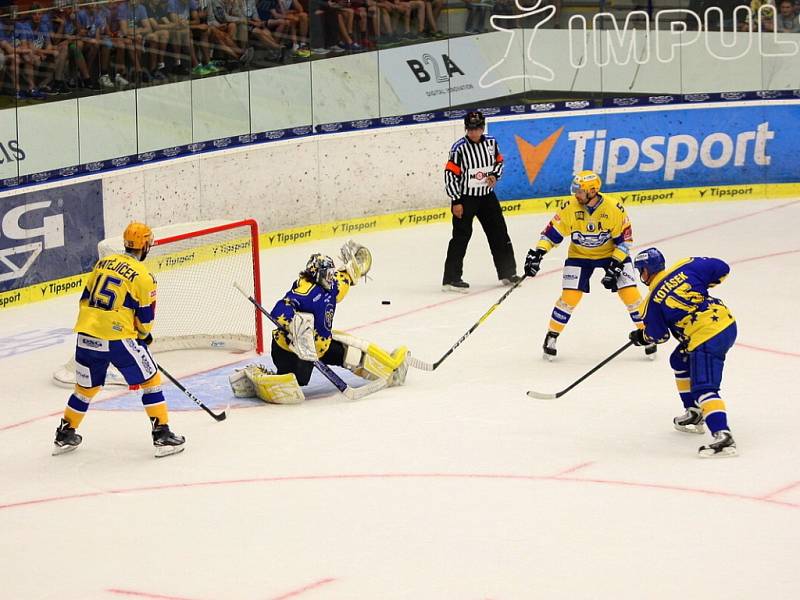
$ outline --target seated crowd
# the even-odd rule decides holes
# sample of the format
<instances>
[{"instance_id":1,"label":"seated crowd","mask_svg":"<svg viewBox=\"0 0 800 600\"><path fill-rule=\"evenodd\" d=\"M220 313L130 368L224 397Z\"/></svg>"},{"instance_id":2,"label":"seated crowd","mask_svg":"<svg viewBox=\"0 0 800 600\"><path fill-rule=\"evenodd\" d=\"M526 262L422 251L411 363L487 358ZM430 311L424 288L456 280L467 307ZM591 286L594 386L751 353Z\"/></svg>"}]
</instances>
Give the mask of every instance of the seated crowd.
<instances>
[{"instance_id":1,"label":"seated crowd","mask_svg":"<svg viewBox=\"0 0 800 600\"><path fill-rule=\"evenodd\" d=\"M258 67L346 52L354 52L454 35L483 33L490 29L491 15L513 17L522 14L515 0L113 0L84 4L54 0L57 4L49 8L34 4L0 16L0 77L4 89L19 98L36 98L73 92L77 87L88 90L110 90L158 83L188 76L195 77L246 68L255 60ZM700 0L693 2L695 10L720 5L726 18L733 18L735 6L772 5L776 12L774 26L771 16L763 22L767 31L799 32L800 0L749 0L730 0L726 3ZM544 16L541 7L555 7L547 27L558 27L562 19L562 0L546 0L532 17L503 19L503 28L530 27ZM442 11L447 8L462 12L460 21ZM758 28L757 21L737 24L740 29ZM522 6L535 5L537 0L522 0Z\"/></svg>"}]
</instances>

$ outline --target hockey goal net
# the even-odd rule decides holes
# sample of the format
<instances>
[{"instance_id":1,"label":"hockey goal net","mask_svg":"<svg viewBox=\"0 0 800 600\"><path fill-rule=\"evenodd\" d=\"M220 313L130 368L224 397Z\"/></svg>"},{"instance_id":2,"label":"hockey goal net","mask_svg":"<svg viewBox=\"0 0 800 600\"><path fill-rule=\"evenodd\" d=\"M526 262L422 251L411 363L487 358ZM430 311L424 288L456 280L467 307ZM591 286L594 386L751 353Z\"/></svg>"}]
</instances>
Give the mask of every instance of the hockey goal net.
<instances>
[{"instance_id":1,"label":"hockey goal net","mask_svg":"<svg viewBox=\"0 0 800 600\"><path fill-rule=\"evenodd\" d=\"M260 303L260 281L258 227L254 219L233 222L211 221L172 225L154 228L154 244L145 261L158 283L156 309L151 350L156 353L184 349L256 350L259 354L263 351L262 314L243 298L232 285L237 282ZM98 245L99 258L124 251L121 236L102 240ZM75 383L74 358L52 375L57 383L71 385ZM109 368L107 384L125 384L120 374Z\"/></svg>"}]
</instances>

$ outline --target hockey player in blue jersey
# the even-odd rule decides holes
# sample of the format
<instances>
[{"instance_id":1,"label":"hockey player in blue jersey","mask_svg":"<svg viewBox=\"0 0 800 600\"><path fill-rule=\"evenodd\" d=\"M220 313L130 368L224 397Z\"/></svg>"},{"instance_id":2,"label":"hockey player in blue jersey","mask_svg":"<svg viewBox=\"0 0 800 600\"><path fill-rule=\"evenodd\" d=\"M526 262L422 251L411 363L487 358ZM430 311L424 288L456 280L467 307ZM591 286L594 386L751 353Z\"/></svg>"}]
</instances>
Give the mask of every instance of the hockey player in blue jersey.
<instances>
[{"instance_id":1,"label":"hockey player in blue jersey","mask_svg":"<svg viewBox=\"0 0 800 600\"><path fill-rule=\"evenodd\" d=\"M362 276L366 276L372 265L372 257L368 249L350 240L341 249L342 266L338 268L331 257L321 254L313 254L289 291L276 304L270 313L282 327L273 332L271 355L276 368L274 373L258 366L250 366L230 377L231 384L237 396L256 395L267 402L291 405L305 400L301 387L309 383L313 368L313 362L317 360L332 366L342 366L367 379L385 378L390 385L401 385L404 381L408 366L406 361L407 349L402 346L390 354L370 342L333 329L334 314L338 305Z\"/></svg>"},{"instance_id":2,"label":"hockey player in blue jersey","mask_svg":"<svg viewBox=\"0 0 800 600\"><path fill-rule=\"evenodd\" d=\"M680 342L669 358L674 371L678 390L686 412L673 420L678 431L703 434L705 422L713 436L712 442L699 448L698 453L700 457L717 457L736 456L736 445L728 426L726 407L719 394L726 354L735 342L737 331L736 321L722 301L709 295L709 288L719 284L730 272L730 266L718 258L696 257L686 258L666 269L663 254L657 248L649 248L636 255L634 263L642 281L649 287L649 293L642 305L643 328L630 333L630 340L637 346L668 341L670 334Z\"/></svg>"}]
</instances>

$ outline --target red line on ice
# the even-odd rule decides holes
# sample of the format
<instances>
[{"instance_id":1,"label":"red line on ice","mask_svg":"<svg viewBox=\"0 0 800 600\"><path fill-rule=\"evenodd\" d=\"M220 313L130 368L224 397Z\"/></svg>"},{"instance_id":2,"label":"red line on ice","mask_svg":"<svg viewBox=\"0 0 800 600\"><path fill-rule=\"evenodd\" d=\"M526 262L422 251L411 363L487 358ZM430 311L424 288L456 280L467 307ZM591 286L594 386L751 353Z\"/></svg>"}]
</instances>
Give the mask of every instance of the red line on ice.
<instances>
[{"instance_id":1,"label":"red line on ice","mask_svg":"<svg viewBox=\"0 0 800 600\"><path fill-rule=\"evenodd\" d=\"M781 494L789 491L799 486L800 486L800 481L795 482L778 489L771 492L761 497L763 499L770 499Z\"/></svg>"},{"instance_id":2,"label":"red line on ice","mask_svg":"<svg viewBox=\"0 0 800 600\"><path fill-rule=\"evenodd\" d=\"M794 509L800 509L800 503L778 500L761 496L755 496L722 491L665 484L595 478L567 477L562 474L546 476L481 473L356 473L348 474L280 476L165 484L114 489L26 500L4 504L0 504L0 510L86 498L145 492L247 484L322 481L419 479L439 479L496 480L538 482L570 482L578 484L590 484L645 489L651 489L721 498L759 502Z\"/></svg>"},{"instance_id":3,"label":"red line on ice","mask_svg":"<svg viewBox=\"0 0 800 600\"><path fill-rule=\"evenodd\" d=\"M336 578L325 578L284 594L270 598L269 600L285 600L296 597L308 591L336 581Z\"/></svg>"},{"instance_id":4,"label":"red line on ice","mask_svg":"<svg viewBox=\"0 0 800 600\"><path fill-rule=\"evenodd\" d=\"M117 595L131 596L135 597L146 598L153 600L194 600L190 598L147 593L130 590L112 588L105 591Z\"/></svg>"}]
</instances>

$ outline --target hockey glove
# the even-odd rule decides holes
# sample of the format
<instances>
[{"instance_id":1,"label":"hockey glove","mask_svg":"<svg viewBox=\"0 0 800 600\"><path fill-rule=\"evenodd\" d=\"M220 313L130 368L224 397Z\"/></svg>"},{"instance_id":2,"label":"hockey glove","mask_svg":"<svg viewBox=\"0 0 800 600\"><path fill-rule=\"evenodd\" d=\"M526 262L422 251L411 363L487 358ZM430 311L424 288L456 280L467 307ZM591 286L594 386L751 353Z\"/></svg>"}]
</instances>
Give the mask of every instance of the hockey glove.
<instances>
[{"instance_id":1,"label":"hockey glove","mask_svg":"<svg viewBox=\"0 0 800 600\"><path fill-rule=\"evenodd\" d=\"M646 346L652 344L653 342L647 338L645 334L643 329L636 329L629 334L629 339L634 345L639 346Z\"/></svg>"},{"instance_id":2,"label":"hockey glove","mask_svg":"<svg viewBox=\"0 0 800 600\"><path fill-rule=\"evenodd\" d=\"M148 346L153 342L153 338L152 334L148 333L145 337L138 338L138 342L142 345Z\"/></svg>"},{"instance_id":3,"label":"hockey glove","mask_svg":"<svg viewBox=\"0 0 800 600\"><path fill-rule=\"evenodd\" d=\"M622 272L623 267L621 262L611 258L610 264L605 268L605 274L601 281L602 285L607 289L613 292L617 292L617 282L618 278Z\"/></svg>"},{"instance_id":4,"label":"hockey glove","mask_svg":"<svg viewBox=\"0 0 800 600\"><path fill-rule=\"evenodd\" d=\"M526 257L524 269L525 275L534 278L541 268L541 263L542 259L545 254L545 250L538 249L530 249Z\"/></svg>"}]
</instances>

